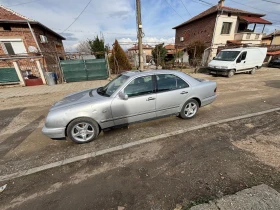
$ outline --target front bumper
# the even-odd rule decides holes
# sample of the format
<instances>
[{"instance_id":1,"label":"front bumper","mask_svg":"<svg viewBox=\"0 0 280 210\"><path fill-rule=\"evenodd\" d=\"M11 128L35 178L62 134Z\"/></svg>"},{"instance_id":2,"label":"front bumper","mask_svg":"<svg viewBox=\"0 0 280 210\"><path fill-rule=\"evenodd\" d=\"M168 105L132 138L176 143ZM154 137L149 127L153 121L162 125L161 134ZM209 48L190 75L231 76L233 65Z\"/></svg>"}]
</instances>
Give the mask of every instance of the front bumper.
<instances>
[{"instance_id":1,"label":"front bumper","mask_svg":"<svg viewBox=\"0 0 280 210\"><path fill-rule=\"evenodd\" d=\"M44 126L42 130L42 133L50 138L55 138L53 139L60 138L65 138L65 127L61 128L48 128Z\"/></svg>"},{"instance_id":2,"label":"front bumper","mask_svg":"<svg viewBox=\"0 0 280 210\"><path fill-rule=\"evenodd\" d=\"M209 73L215 75L222 75L227 76L230 69L222 69L212 68L208 67Z\"/></svg>"}]
</instances>

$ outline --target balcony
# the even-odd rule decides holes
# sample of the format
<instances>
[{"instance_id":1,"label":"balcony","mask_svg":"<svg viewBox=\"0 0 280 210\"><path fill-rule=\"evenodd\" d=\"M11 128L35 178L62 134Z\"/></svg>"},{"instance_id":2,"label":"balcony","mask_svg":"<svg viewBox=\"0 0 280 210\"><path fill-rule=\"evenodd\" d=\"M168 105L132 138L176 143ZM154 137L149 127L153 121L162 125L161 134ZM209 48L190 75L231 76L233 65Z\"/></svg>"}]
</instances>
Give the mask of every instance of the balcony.
<instances>
[{"instance_id":1,"label":"balcony","mask_svg":"<svg viewBox=\"0 0 280 210\"><path fill-rule=\"evenodd\" d=\"M238 41L243 44L247 43L250 44L248 43L255 44L261 44L262 39L263 35L262 33L250 32L240 32L235 34L234 39L236 41Z\"/></svg>"}]
</instances>

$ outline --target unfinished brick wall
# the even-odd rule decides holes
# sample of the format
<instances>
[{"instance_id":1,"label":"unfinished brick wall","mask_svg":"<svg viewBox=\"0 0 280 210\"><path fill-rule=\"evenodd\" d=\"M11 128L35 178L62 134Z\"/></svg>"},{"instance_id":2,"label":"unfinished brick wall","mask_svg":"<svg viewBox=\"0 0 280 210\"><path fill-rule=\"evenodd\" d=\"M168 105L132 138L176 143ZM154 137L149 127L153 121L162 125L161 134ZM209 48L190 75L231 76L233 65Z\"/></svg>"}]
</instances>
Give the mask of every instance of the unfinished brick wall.
<instances>
[{"instance_id":1,"label":"unfinished brick wall","mask_svg":"<svg viewBox=\"0 0 280 210\"><path fill-rule=\"evenodd\" d=\"M18 61L21 70L27 70L31 69L34 75L38 75L38 71L36 69L35 61L40 60L45 70L55 72L60 75L61 75L58 62L58 57L65 60L65 53L62 41L61 39L52 33L40 26L36 24L32 24L31 26L36 37L38 43L42 52L43 58L34 58L36 59L30 58L21 59L5 60L7 61L0 60L0 67L13 67L13 61ZM27 53L28 51L28 47L31 46L37 47L36 43L28 26L26 22L22 24L10 24L11 30L4 30L2 25L0 23L0 38L5 38L9 39L16 38L22 39ZM40 35L44 35L48 38L48 43L41 43L40 39ZM9 57L5 53L0 45L0 57ZM41 54L39 54L29 53L29 56L37 56Z\"/></svg>"},{"instance_id":2,"label":"unfinished brick wall","mask_svg":"<svg viewBox=\"0 0 280 210\"><path fill-rule=\"evenodd\" d=\"M215 25L217 14L215 13L210 15L206 16L201 19L192 22L177 28L176 30L175 43L177 47L182 48L186 48L187 46L195 41L202 41L208 46L210 46L212 41ZM182 42L180 41L180 37L184 37L184 41Z\"/></svg>"}]
</instances>

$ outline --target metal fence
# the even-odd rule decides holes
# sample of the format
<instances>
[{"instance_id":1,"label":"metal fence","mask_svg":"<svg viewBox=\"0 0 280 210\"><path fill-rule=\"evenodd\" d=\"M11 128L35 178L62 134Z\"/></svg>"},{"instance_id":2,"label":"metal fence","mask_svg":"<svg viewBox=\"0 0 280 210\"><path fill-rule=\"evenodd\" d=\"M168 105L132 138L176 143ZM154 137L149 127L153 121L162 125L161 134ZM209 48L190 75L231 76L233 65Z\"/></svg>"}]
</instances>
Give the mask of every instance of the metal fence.
<instances>
[{"instance_id":1,"label":"metal fence","mask_svg":"<svg viewBox=\"0 0 280 210\"><path fill-rule=\"evenodd\" d=\"M64 78L66 82L76 82L81 81L96 80L107 79L108 77L107 64L105 59L92 59L88 60L65 60L60 62L61 67L63 72Z\"/></svg>"}]
</instances>

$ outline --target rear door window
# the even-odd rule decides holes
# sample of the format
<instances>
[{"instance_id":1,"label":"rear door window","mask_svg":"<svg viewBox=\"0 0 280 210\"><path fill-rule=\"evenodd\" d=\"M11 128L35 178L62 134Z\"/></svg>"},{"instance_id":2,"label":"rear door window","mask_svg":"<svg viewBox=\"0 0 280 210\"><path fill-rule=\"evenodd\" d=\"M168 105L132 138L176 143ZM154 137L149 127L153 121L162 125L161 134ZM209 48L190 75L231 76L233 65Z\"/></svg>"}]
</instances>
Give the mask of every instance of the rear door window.
<instances>
[{"instance_id":1,"label":"rear door window","mask_svg":"<svg viewBox=\"0 0 280 210\"><path fill-rule=\"evenodd\" d=\"M157 92L162 92L175 90L189 87L189 86L185 81L178 77L172 74L158 74L157 76L156 74L157 86Z\"/></svg>"}]
</instances>

